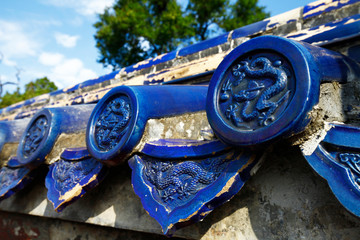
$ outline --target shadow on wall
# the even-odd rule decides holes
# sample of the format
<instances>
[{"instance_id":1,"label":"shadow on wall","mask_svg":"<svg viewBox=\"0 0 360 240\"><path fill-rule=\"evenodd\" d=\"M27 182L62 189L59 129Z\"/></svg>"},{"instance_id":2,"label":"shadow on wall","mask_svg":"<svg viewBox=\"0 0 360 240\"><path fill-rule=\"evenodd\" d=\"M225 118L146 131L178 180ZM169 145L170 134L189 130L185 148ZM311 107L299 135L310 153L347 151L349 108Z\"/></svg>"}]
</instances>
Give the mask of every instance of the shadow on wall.
<instances>
[{"instance_id":1,"label":"shadow on wall","mask_svg":"<svg viewBox=\"0 0 360 240\"><path fill-rule=\"evenodd\" d=\"M216 209L202 222L194 225L199 229L200 236L207 240L213 237L227 239L314 239L357 239L360 233L360 220L347 211L337 200L324 180L314 172L303 157L298 147L291 147L285 144L274 145L274 151L268 155L258 173L251 178L237 195L227 203Z\"/></svg>"},{"instance_id":2,"label":"shadow on wall","mask_svg":"<svg viewBox=\"0 0 360 240\"><path fill-rule=\"evenodd\" d=\"M191 239L256 239L298 239L302 237L306 239L339 239L347 238L354 239L360 235L360 220L348 212L336 199L323 179L314 173L303 157L298 148L279 143L274 147L274 151L268 155L258 173L252 177L235 197L209 214L203 221L177 231L175 236ZM160 225L152 218L146 212L142 207L140 200L133 191L130 180L131 172L127 164L111 168L110 173L100 185L59 214L54 211L52 205L46 198L46 190L44 183L46 168L42 169L41 173L32 185L12 197L1 202L0 208L4 210L31 214L80 222L86 222L113 227L157 234L161 232Z\"/></svg>"}]
</instances>

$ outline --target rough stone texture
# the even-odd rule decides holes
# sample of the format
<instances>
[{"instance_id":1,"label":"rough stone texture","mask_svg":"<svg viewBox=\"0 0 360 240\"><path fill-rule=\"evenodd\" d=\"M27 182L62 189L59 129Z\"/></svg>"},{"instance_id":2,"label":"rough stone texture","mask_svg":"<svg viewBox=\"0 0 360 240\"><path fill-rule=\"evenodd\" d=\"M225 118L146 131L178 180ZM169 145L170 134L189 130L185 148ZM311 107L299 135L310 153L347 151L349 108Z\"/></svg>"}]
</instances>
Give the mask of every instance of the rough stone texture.
<instances>
[{"instance_id":1,"label":"rough stone texture","mask_svg":"<svg viewBox=\"0 0 360 240\"><path fill-rule=\"evenodd\" d=\"M291 140L294 145L299 145L306 155L310 155L315 150L318 145L323 139L329 129L327 122L344 122L347 118L345 113L343 109L343 105L341 99L341 85L335 81L331 83L324 83L320 85L320 95L319 102L308 115L311 120L303 132L292 137Z\"/></svg>"},{"instance_id":2,"label":"rough stone texture","mask_svg":"<svg viewBox=\"0 0 360 240\"><path fill-rule=\"evenodd\" d=\"M279 36L287 34L293 32L295 32L300 29L298 29L299 23L298 21L293 21L295 22L291 22L285 25L280 26L273 30L272 34L275 35L279 35Z\"/></svg>"},{"instance_id":3,"label":"rough stone texture","mask_svg":"<svg viewBox=\"0 0 360 240\"><path fill-rule=\"evenodd\" d=\"M285 144L280 144L274 147L274 151L268 155L263 165L258 172L232 200L216 210L201 223L196 225L207 231L202 235L202 239L357 239L360 232L360 220L345 210L335 198L324 180L314 173L301 156L298 148L289 146Z\"/></svg>"},{"instance_id":4,"label":"rough stone texture","mask_svg":"<svg viewBox=\"0 0 360 240\"><path fill-rule=\"evenodd\" d=\"M93 240L106 239L119 240L123 239L132 240L144 239L149 240L164 240L169 238L160 235L122 230L106 227L102 227L86 224L49 218L45 218L28 215L3 212L0 211L0 217L3 221L0 221L0 239L23 240L35 239L38 240Z\"/></svg>"},{"instance_id":5,"label":"rough stone texture","mask_svg":"<svg viewBox=\"0 0 360 240\"><path fill-rule=\"evenodd\" d=\"M307 239L357 239L360 233L360 220L348 212L335 198L325 181L311 170L297 147L291 147L285 143L274 146L274 151L267 156L263 165L260 169L237 195L227 203L213 211L204 221L185 228L176 232L176 236L193 239ZM139 199L133 192L130 181L130 169L125 165L112 169L109 176L105 179L103 183L77 202L67 208L60 214L54 212L50 203L46 199L46 190L43 184L44 176L39 176L36 182L23 191L0 203L0 209L12 212L17 212L60 219L91 223L95 225L110 226L115 228L161 234L160 226L148 215L142 207Z\"/></svg>"},{"instance_id":6,"label":"rough stone texture","mask_svg":"<svg viewBox=\"0 0 360 240\"><path fill-rule=\"evenodd\" d=\"M177 116L158 119L150 119L147 123L145 129L143 139L140 141L145 143L148 141L152 141L160 139L185 139L204 140L201 134L201 130L209 130L211 129L207 119L205 111L194 113L181 115Z\"/></svg>"},{"instance_id":7,"label":"rough stone texture","mask_svg":"<svg viewBox=\"0 0 360 240\"><path fill-rule=\"evenodd\" d=\"M87 147L86 146L86 142L85 140L86 132L77 132L79 133L66 134L64 133L60 134L56 140L53 148L46 158L45 161L46 164L51 164L59 160L61 153L67 148Z\"/></svg>"},{"instance_id":8,"label":"rough stone texture","mask_svg":"<svg viewBox=\"0 0 360 240\"><path fill-rule=\"evenodd\" d=\"M19 144L17 143L19 142L14 143L8 142L10 143L5 143L0 154L0 165L1 167L6 165L9 159L9 157L16 155L17 148Z\"/></svg>"},{"instance_id":9,"label":"rough stone texture","mask_svg":"<svg viewBox=\"0 0 360 240\"><path fill-rule=\"evenodd\" d=\"M302 29L310 28L316 26L327 23L328 22L334 21L350 16L354 15L359 13L360 9L360 3L355 3L350 6L346 6L335 11L331 11L305 20L302 25Z\"/></svg>"}]
</instances>

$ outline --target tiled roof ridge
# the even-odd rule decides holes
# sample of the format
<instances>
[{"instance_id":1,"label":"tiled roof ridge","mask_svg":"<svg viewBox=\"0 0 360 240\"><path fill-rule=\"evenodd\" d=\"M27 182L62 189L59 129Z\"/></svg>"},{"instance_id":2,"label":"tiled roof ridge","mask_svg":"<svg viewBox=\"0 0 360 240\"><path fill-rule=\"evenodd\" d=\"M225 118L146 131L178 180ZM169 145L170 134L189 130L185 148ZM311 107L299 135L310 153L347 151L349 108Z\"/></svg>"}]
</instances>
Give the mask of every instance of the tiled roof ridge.
<instances>
[{"instance_id":1,"label":"tiled roof ridge","mask_svg":"<svg viewBox=\"0 0 360 240\"><path fill-rule=\"evenodd\" d=\"M172 80L213 71L224 56L235 47L247 40L257 36L271 34L284 36L295 40L299 40L318 45L322 45L338 39L337 26L341 26L343 38L351 37L359 33L354 26L360 25L359 8L353 8L354 4L359 5L359 0L320 0L292 10L231 31L216 37L149 59L96 78L46 94L41 95L9 106L0 110L0 119L5 120L17 119L32 116L40 107L49 106L64 106L85 103L92 103L98 101L110 88L120 85L142 85L165 84ZM189 65L202 65L201 59L214 62L196 73ZM343 15L344 9L352 8L353 15L348 18L348 11ZM169 74L170 70L175 68L179 70L179 74Z\"/></svg>"}]
</instances>

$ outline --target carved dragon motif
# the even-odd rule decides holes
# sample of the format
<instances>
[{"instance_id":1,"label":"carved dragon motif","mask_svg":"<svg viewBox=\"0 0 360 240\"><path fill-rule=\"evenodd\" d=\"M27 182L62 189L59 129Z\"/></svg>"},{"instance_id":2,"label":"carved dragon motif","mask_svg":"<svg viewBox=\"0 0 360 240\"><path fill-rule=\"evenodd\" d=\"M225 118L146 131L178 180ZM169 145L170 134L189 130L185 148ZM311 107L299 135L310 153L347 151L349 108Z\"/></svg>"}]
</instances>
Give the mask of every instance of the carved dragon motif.
<instances>
[{"instance_id":1,"label":"carved dragon motif","mask_svg":"<svg viewBox=\"0 0 360 240\"><path fill-rule=\"evenodd\" d=\"M229 78L225 83L222 88L223 93L220 97L220 101L227 101L232 95L234 103L229 105L225 112L226 117L233 122L236 126L244 126L240 123L256 120L260 126L265 126L274 121L274 117L272 115L277 109L289 96L291 90L289 90L275 102L270 99L282 93L288 83L288 73L282 65L282 60L277 60L272 63L267 57L258 57L251 61L242 61L232 69L232 73L236 78L231 82ZM247 89L238 91L237 93L233 93L233 88L239 85L245 78L250 78ZM256 81L270 79L274 82L274 83L268 87ZM254 109L248 114L250 108ZM253 101L257 101L254 105Z\"/></svg>"},{"instance_id":2,"label":"carved dragon motif","mask_svg":"<svg viewBox=\"0 0 360 240\"><path fill-rule=\"evenodd\" d=\"M156 189L161 197L161 200L165 202L172 201L180 201L196 194L199 190L212 183L218 178L225 166L227 161L223 159L219 159L212 161L196 162L192 161L180 162L177 163L168 161L164 162L160 161L147 161L144 173L146 178Z\"/></svg>"},{"instance_id":3,"label":"carved dragon motif","mask_svg":"<svg viewBox=\"0 0 360 240\"><path fill-rule=\"evenodd\" d=\"M116 98L108 103L105 109L101 114L96 124L95 135L98 146L103 150L107 151L111 149L118 143L125 132L126 126L131 116L130 110L130 105L127 99L121 98Z\"/></svg>"},{"instance_id":4,"label":"carved dragon motif","mask_svg":"<svg viewBox=\"0 0 360 240\"><path fill-rule=\"evenodd\" d=\"M357 184L360 184L360 154L348 153L341 153L337 155L339 156L340 162L344 164L351 169L355 176L355 180Z\"/></svg>"},{"instance_id":5,"label":"carved dragon motif","mask_svg":"<svg viewBox=\"0 0 360 240\"><path fill-rule=\"evenodd\" d=\"M63 193L67 191L79 183L81 179L88 175L96 166L97 162L92 158L85 161L67 161L62 159L57 162L52 173L52 177L55 182L55 187L59 192Z\"/></svg>"},{"instance_id":6,"label":"carved dragon motif","mask_svg":"<svg viewBox=\"0 0 360 240\"><path fill-rule=\"evenodd\" d=\"M39 146L41 142L45 136L46 131L48 127L48 122L46 118L47 117L42 116L42 117L37 118L28 131L26 135L24 140L23 151L24 155L27 156L31 155L32 153L36 151Z\"/></svg>"}]
</instances>

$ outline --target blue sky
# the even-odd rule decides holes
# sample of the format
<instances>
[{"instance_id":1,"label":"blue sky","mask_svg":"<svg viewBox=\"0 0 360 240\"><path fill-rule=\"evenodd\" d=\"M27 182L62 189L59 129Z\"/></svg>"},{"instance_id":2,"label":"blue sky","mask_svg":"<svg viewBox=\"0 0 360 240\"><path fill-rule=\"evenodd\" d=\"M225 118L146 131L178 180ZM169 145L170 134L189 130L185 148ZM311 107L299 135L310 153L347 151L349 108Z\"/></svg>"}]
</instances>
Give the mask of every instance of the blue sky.
<instances>
[{"instance_id":1,"label":"blue sky","mask_svg":"<svg viewBox=\"0 0 360 240\"><path fill-rule=\"evenodd\" d=\"M10 1L2 1L0 5L0 56L2 60L0 64L0 78L1 82L12 81L16 82L16 74L20 74L20 84L21 88L30 81L46 76L60 88L67 87L111 72L111 68L105 68L95 60L99 57L93 36L96 30L92 26L97 20L97 14L102 12L104 8L112 5L115 0L12 0ZM271 16L305 5L314 1L306 0L259 0L259 5L266 6L267 11L271 11ZM15 87L8 85L4 90L13 91ZM180 2L185 0L177 0Z\"/></svg>"}]
</instances>

